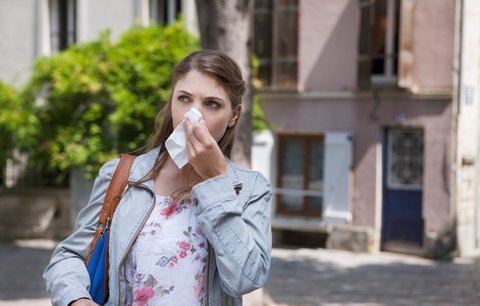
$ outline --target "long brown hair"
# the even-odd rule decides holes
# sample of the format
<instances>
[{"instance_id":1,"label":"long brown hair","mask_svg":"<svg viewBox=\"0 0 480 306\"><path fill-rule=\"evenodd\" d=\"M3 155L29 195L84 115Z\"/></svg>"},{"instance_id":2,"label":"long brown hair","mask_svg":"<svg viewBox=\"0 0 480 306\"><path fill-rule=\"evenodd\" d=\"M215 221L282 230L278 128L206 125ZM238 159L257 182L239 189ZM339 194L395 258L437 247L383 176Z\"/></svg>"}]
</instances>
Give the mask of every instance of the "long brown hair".
<instances>
[{"instance_id":1,"label":"long brown hair","mask_svg":"<svg viewBox=\"0 0 480 306\"><path fill-rule=\"evenodd\" d=\"M164 144L167 139L173 131L172 106L172 98L173 90L178 81L182 79L189 72L194 70L208 75L215 79L218 84L222 87L230 98L232 110L238 109L240 111L242 99L246 89L245 81L242 78L241 70L236 62L226 55L220 52L212 50L204 50L194 52L187 56L174 68L170 95L166 104L160 111L157 116L153 136L150 141L148 147L150 150L160 145L160 151L155 162L154 166L148 174L137 183L138 184L153 179L158 176L167 158L167 154L163 154L166 150ZM224 136L217 142L221 150L227 157L230 157L235 135L236 127L239 120L236 120L232 127L227 127Z\"/></svg>"}]
</instances>

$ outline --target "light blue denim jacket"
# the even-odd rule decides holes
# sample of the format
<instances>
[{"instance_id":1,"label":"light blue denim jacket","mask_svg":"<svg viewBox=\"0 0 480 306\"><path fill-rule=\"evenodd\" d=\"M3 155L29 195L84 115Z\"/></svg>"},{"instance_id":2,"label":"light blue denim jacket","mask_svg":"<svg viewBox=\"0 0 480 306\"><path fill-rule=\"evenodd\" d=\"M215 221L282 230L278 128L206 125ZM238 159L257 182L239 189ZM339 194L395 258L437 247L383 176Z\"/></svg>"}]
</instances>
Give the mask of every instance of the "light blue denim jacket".
<instances>
[{"instance_id":1,"label":"light blue denim jacket","mask_svg":"<svg viewBox=\"0 0 480 306\"><path fill-rule=\"evenodd\" d=\"M192 198L198 201L195 213L209 243L209 258L207 274L208 282L205 292L205 305L242 305L242 295L263 286L267 280L271 256L271 200L272 190L266 179L258 172L239 167L226 158L228 174L215 177L195 185L192 189ZM88 205L79 212L74 232L57 246L44 273L44 279L54 305L67 306L71 301L84 297L89 297L89 276L84 264L92 238L96 228L100 211L107 188L119 159L115 159L105 164L101 169L95 181ZM109 277L110 296L107 305L124 305L126 296L124 272L124 259L155 205L154 186L153 181L147 181L139 187L129 187L118 205L111 225L109 267ZM159 153L159 147L135 159L129 178L129 182L138 181L151 170ZM238 183L242 183L242 188L237 196L233 186Z\"/></svg>"}]
</instances>

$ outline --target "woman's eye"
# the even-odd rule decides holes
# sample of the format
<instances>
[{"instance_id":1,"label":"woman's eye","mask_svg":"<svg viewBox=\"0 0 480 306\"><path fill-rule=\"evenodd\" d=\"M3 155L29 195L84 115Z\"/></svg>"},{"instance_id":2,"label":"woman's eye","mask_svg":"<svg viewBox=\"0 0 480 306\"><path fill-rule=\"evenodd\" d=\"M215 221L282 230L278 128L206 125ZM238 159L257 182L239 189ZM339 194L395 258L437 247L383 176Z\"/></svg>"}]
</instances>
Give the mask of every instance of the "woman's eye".
<instances>
[{"instance_id":1,"label":"woman's eye","mask_svg":"<svg viewBox=\"0 0 480 306\"><path fill-rule=\"evenodd\" d=\"M215 101L211 100L212 101L208 101L206 102L207 106L214 108L219 108L221 106L220 103L219 103Z\"/></svg>"},{"instance_id":2,"label":"woman's eye","mask_svg":"<svg viewBox=\"0 0 480 306\"><path fill-rule=\"evenodd\" d=\"M189 101L189 97L185 95L182 95L177 98L182 102L187 102Z\"/></svg>"}]
</instances>

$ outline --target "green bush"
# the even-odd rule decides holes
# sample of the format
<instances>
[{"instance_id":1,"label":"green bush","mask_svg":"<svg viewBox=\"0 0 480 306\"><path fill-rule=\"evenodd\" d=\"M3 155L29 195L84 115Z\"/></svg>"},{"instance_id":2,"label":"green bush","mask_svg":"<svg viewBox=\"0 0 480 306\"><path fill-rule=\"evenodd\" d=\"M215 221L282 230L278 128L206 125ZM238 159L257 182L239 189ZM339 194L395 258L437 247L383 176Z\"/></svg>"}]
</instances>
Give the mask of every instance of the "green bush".
<instances>
[{"instance_id":1,"label":"green bush","mask_svg":"<svg viewBox=\"0 0 480 306\"><path fill-rule=\"evenodd\" d=\"M132 151L145 144L153 130L156 115L167 99L174 65L188 54L199 48L198 40L189 34L179 22L169 26L135 27L121 36L117 42L112 42L109 37L109 33L103 33L97 41L76 45L54 56L40 59L34 64L32 77L21 94L19 99L25 109L33 109L36 120L31 120L28 127L23 126L20 147L29 154L31 160L46 161L53 168L65 170L77 167L85 170L88 177L92 178L104 162L116 156L120 152Z\"/></svg>"},{"instance_id":2,"label":"green bush","mask_svg":"<svg viewBox=\"0 0 480 306\"><path fill-rule=\"evenodd\" d=\"M0 153L0 169L4 168L7 159L11 157L16 135L16 131L19 125L23 124L22 119L25 115L18 106L17 93L12 87L0 81Z\"/></svg>"},{"instance_id":3,"label":"green bush","mask_svg":"<svg viewBox=\"0 0 480 306\"><path fill-rule=\"evenodd\" d=\"M259 93L255 93L261 89L261 82L258 76L259 64L260 66L259 60L257 56L253 55L251 58L252 76L252 86L254 90L253 98L252 113L252 129L255 131L260 132L264 130L269 130L272 128L269 124L265 119L264 113L260 103Z\"/></svg>"}]
</instances>

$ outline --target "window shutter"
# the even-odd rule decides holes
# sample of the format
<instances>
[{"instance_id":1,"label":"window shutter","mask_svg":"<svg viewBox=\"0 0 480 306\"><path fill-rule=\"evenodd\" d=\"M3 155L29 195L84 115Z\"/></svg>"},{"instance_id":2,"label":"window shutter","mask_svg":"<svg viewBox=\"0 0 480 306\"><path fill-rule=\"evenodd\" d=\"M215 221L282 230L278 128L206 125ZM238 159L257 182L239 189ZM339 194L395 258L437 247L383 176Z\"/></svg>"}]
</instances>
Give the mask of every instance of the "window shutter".
<instances>
[{"instance_id":1,"label":"window shutter","mask_svg":"<svg viewBox=\"0 0 480 306\"><path fill-rule=\"evenodd\" d=\"M39 48L40 52L37 56L49 56L52 54L51 45L51 30L50 19L49 0L40 0L39 3L39 15L38 17L40 21L40 35L39 33L40 39L38 40L39 44Z\"/></svg>"},{"instance_id":2,"label":"window shutter","mask_svg":"<svg viewBox=\"0 0 480 306\"><path fill-rule=\"evenodd\" d=\"M137 14L136 18L138 18L143 26L149 26L150 22L150 16L149 16L151 8L149 6L149 1L147 0L141 0L136 2L136 6Z\"/></svg>"},{"instance_id":3,"label":"window shutter","mask_svg":"<svg viewBox=\"0 0 480 306\"><path fill-rule=\"evenodd\" d=\"M371 64L370 51L371 53L371 31L370 18L371 0L359 0L360 22L359 45L358 72L358 87L361 89L365 89L369 88L370 84Z\"/></svg>"},{"instance_id":4,"label":"window shutter","mask_svg":"<svg viewBox=\"0 0 480 306\"><path fill-rule=\"evenodd\" d=\"M399 59L398 63L399 67L398 68L399 73L398 78L398 83L399 87L407 88L411 88L412 84L413 62L413 36L415 0L401 0L400 25Z\"/></svg>"},{"instance_id":5,"label":"window shutter","mask_svg":"<svg viewBox=\"0 0 480 306\"><path fill-rule=\"evenodd\" d=\"M344 132L332 132L326 134L325 145L324 185L324 203L323 212L324 220L329 223L347 223L351 221L351 214L349 209L350 187L350 174L352 162L352 143L350 135Z\"/></svg>"},{"instance_id":6,"label":"window shutter","mask_svg":"<svg viewBox=\"0 0 480 306\"><path fill-rule=\"evenodd\" d=\"M251 153L251 159L252 169L260 172L271 182L272 165L273 157L273 153L274 139L272 133L268 129L263 131L254 133L253 141Z\"/></svg>"}]
</instances>

